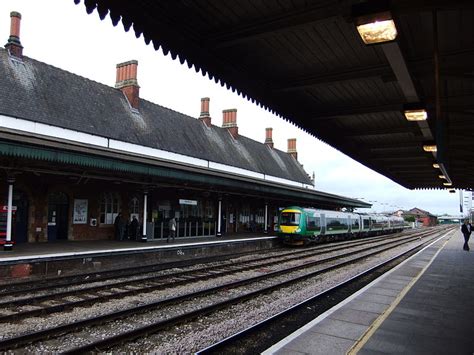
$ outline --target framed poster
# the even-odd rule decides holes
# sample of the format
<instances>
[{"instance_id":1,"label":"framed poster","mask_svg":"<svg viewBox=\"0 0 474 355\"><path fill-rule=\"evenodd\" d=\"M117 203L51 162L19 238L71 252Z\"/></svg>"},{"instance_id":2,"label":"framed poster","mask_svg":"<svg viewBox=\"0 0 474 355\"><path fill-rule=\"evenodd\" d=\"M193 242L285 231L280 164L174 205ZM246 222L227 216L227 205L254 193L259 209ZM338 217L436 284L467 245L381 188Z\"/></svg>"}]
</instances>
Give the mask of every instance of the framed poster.
<instances>
[{"instance_id":1,"label":"framed poster","mask_svg":"<svg viewBox=\"0 0 474 355\"><path fill-rule=\"evenodd\" d=\"M88 200L86 199L74 199L74 209L73 220L73 224L87 224Z\"/></svg>"}]
</instances>

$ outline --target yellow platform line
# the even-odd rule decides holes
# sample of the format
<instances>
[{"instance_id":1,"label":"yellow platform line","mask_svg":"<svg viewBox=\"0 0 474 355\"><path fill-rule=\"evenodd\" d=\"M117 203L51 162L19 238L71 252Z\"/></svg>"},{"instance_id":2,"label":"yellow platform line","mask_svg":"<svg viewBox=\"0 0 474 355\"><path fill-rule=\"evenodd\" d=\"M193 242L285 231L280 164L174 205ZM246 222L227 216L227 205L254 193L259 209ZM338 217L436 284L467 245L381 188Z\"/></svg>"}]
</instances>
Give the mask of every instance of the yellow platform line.
<instances>
[{"instance_id":1,"label":"yellow platform line","mask_svg":"<svg viewBox=\"0 0 474 355\"><path fill-rule=\"evenodd\" d=\"M429 262L417 275L402 291L396 298L392 303L389 308L382 313L367 330L345 354L349 355L353 355L357 354L372 336L377 330L385 320L393 311L398 305L408 292L419 279L425 272L440 252L445 246L448 242L451 237L451 235L443 244L439 250L435 253Z\"/></svg>"}]
</instances>

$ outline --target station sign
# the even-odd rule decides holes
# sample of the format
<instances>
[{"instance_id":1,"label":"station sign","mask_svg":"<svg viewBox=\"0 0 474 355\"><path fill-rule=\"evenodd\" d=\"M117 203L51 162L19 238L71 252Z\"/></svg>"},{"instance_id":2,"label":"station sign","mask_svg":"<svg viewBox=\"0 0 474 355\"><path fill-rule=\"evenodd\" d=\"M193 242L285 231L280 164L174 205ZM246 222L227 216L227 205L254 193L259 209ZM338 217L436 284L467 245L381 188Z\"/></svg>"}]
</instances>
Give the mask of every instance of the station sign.
<instances>
[{"instance_id":1,"label":"station sign","mask_svg":"<svg viewBox=\"0 0 474 355\"><path fill-rule=\"evenodd\" d=\"M179 199L179 204L182 205L192 205L197 206L197 200L191 200L183 199Z\"/></svg>"},{"instance_id":2,"label":"station sign","mask_svg":"<svg viewBox=\"0 0 474 355\"><path fill-rule=\"evenodd\" d=\"M1 206L0 212L7 212L8 210L8 205L5 205ZM12 206L12 211L16 211L17 210L17 206Z\"/></svg>"}]
</instances>

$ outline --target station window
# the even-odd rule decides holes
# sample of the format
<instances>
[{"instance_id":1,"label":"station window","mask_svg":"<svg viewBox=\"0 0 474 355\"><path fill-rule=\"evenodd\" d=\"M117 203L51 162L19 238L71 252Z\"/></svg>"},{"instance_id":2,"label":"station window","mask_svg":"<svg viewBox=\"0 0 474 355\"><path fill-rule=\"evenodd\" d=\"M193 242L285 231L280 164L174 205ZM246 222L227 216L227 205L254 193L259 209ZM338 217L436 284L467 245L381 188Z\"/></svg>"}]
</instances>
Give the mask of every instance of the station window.
<instances>
[{"instance_id":1,"label":"station window","mask_svg":"<svg viewBox=\"0 0 474 355\"><path fill-rule=\"evenodd\" d=\"M185 219L193 219L202 218L203 216L203 204L201 200L198 200L196 205L180 205L181 217Z\"/></svg>"},{"instance_id":2,"label":"station window","mask_svg":"<svg viewBox=\"0 0 474 355\"><path fill-rule=\"evenodd\" d=\"M137 197L133 197L130 201L129 206L129 213L132 214L139 214L139 200Z\"/></svg>"},{"instance_id":3,"label":"station window","mask_svg":"<svg viewBox=\"0 0 474 355\"><path fill-rule=\"evenodd\" d=\"M204 202L205 206L205 216L207 219L211 219L214 218L214 206L212 201L211 200L207 200Z\"/></svg>"},{"instance_id":4,"label":"station window","mask_svg":"<svg viewBox=\"0 0 474 355\"><path fill-rule=\"evenodd\" d=\"M120 199L117 193L103 193L101 197L100 206L100 218L99 220L101 224L113 224L115 218L120 210Z\"/></svg>"},{"instance_id":5,"label":"station window","mask_svg":"<svg viewBox=\"0 0 474 355\"><path fill-rule=\"evenodd\" d=\"M249 223L250 219L250 209L249 205L243 205L239 215L239 222L242 223Z\"/></svg>"}]
</instances>

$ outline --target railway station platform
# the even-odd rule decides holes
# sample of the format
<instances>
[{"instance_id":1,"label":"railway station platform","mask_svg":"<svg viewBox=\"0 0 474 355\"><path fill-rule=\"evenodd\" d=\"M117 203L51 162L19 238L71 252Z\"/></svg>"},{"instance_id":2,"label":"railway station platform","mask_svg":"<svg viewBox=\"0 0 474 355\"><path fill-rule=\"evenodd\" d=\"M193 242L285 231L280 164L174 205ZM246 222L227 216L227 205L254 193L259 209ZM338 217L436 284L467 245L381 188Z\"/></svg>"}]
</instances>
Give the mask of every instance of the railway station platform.
<instances>
[{"instance_id":1,"label":"railway station platform","mask_svg":"<svg viewBox=\"0 0 474 355\"><path fill-rule=\"evenodd\" d=\"M263 354L428 354L474 354L474 244L470 252L461 250L464 242L461 231L457 230L448 233L392 270L289 336L265 351Z\"/></svg>"},{"instance_id":2,"label":"railway station platform","mask_svg":"<svg viewBox=\"0 0 474 355\"><path fill-rule=\"evenodd\" d=\"M278 245L277 237L267 234L256 234L241 234L217 237L176 238L174 242L167 243L166 239L160 240L152 240L145 243L134 241L115 241L109 240L93 241L65 241L42 243L28 243L15 245L13 251L0 251L0 285L10 282L23 281L33 278L54 277L59 276L81 274L130 266L147 265L177 262L186 260L224 255L238 252L251 252L271 248Z\"/></svg>"}]
</instances>

